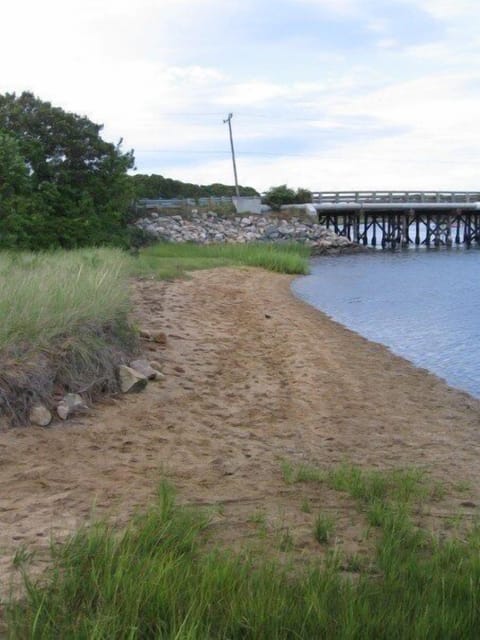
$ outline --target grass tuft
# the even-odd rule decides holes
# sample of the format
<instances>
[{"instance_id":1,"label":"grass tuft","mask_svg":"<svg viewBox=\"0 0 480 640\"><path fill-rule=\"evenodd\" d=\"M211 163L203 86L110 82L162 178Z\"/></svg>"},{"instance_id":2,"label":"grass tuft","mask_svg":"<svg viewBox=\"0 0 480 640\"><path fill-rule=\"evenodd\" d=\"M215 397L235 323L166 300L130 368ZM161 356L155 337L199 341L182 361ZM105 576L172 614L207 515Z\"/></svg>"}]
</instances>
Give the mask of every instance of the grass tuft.
<instances>
[{"instance_id":1,"label":"grass tuft","mask_svg":"<svg viewBox=\"0 0 480 640\"><path fill-rule=\"evenodd\" d=\"M323 514L319 514L316 519L314 525L314 537L320 544L324 544L329 542L333 534L335 527L334 519L327 515Z\"/></svg>"},{"instance_id":2,"label":"grass tuft","mask_svg":"<svg viewBox=\"0 0 480 640\"><path fill-rule=\"evenodd\" d=\"M208 521L198 513L176 506L171 488L163 482L157 500L147 513L137 516L122 534L103 523L81 530L63 546L53 546L53 567L37 584L29 579L25 567L26 595L23 601L6 603L9 640L55 638L152 640L159 638L299 639L322 638L344 639L477 638L480 619L478 596L480 589L480 528L474 526L464 540L436 540L413 525L410 514L418 500L430 499L423 476L412 471L394 472L365 471L351 467L339 467L317 474L325 482L356 497L359 510L371 513L381 533L375 555L370 561L355 554L344 558L337 548L326 552L323 562L309 565L302 571L280 561L268 562L251 555L207 550L205 542ZM289 552L292 543L288 528L280 542L281 548ZM331 525L322 517L322 540L331 534ZM18 564L29 563L24 549L19 553ZM345 576L345 572L355 573L355 581Z\"/></svg>"}]
</instances>

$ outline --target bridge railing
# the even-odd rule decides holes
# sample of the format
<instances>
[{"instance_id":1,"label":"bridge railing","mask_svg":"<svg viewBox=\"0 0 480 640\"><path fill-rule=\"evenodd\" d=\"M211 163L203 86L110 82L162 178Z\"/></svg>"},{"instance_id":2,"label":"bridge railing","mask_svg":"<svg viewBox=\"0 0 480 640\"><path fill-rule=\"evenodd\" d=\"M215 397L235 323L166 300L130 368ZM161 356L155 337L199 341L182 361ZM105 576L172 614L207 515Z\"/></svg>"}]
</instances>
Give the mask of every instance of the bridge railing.
<instances>
[{"instance_id":1,"label":"bridge railing","mask_svg":"<svg viewBox=\"0 0 480 640\"><path fill-rule=\"evenodd\" d=\"M480 202L480 192L460 191L415 191L363 191L313 192L312 197L313 203L340 203L357 202L380 203L413 202L430 203L455 202L459 203Z\"/></svg>"}]
</instances>

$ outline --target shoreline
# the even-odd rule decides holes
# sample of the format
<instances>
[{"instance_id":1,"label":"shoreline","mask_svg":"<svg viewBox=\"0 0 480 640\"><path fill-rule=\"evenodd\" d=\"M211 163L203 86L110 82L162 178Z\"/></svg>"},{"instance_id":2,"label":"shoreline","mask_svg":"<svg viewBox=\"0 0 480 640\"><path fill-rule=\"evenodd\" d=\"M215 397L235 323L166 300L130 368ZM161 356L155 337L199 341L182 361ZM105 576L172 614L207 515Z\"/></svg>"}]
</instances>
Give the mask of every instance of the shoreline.
<instances>
[{"instance_id":1,"label":"shoreline","mask_svg":"<svg viewBox=\"0 0 480 640\"><path fill-rule=\"evenodd\" d=\"M405 361L417 370L433 376L442 384L446 386L453 391L463 394L475 401L480 403L480 398L460 386L456 386L452 384L446 379L427 367L423 366L417 364L406 356L395 352L388 344L366 337L360 332L337 320L326 312L305 300L291 288L291 291L294 298L308 307L318 312L331 322L359 337L373 345L377 345L383 348L393 356ZM305 276L299 276L292 279L292 285L297 280Z\"/></svg>"},{"instance_id":2,"label":"shoreline","mask_svg":"<svg viewBox=\"0 0 480 640\"><path fill-rule=\"evenodd\" d=\"M307 278L294 281L291 286L294 295L326 314L332 321L339 322L356 334L386 347L392 354L402 357L416 367L430 372L451 387L480 401L480 391L476 353L474 348L468 349L458 329L460 323L463 334L474 341L476 325L474 321L476 309L474 290L463 287L456 288L455 272L473 267L474 273L478 272L478 257L465 248L445 248L439 249L422 248L417 255L408 256L409 248L394 253L380 251L365 258L352 257L344 262L333 259L318 258L310 261L310 272ZM429 295L422 296L422 289L414 284L417 273ZM464 316L457 321L457 314L461 308ZM433 275L430 287L427 274ZM450 261L442 259L448 254L452 257ZM351 274L356 284L352 287ZM427 257L426 252L436 253Z\"/></svg>"},{"instance_id":3,"label":"shoreline","mask_svg":"<svg viewBox=\"0 0 480 640\"><path fill-rule=\"evenodd\" d=\"M50 535L62 539L90 520L94 504L96 513L124 524L135 510L151 501L163 473L177 489L181 502L202 506L223 505L223 514L215 525L218 542L235 547L251 537L251 513L260 506L273 520L280 512L292 515L291 531L304 557L319 551L312 542L306 514L298 514L299 496L285 486L281 473L281 460L330 466L348 461L366 468L420 467L451 487L460 481L470 483L469 503L480 504L480 400L448 386L440 378L343 326L294 295L290 285L294 277L246 268L223 268L192 273L189 279L170 282L137 280L134 291L136 319L142 328L166 331L167 345L148 344L150 358L162 360L167 380L137 396L113 398L97 405L91 414L48 429L13 429L0 434L0 470L2 519L0 569L1 582L12 573L11 557L21 544L36 551L38 571L45 565ZM452 491L435 509L441 514L464 509L461 496ZM345 524L342 541L355 546L354 536ZM314 496L311 500L328 501L329 496Z\"/></svg>"}]
</instances>

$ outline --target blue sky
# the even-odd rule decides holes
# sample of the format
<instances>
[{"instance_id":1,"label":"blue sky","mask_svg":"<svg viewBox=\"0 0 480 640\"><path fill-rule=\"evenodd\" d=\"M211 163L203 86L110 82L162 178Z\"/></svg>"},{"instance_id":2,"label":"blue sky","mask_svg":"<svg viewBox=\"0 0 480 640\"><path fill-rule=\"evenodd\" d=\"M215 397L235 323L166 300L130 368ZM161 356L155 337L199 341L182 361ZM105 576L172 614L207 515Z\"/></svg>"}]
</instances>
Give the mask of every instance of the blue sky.
<instances>
[{"instance_id":1,"label":"blue sky","mask_svg":"<svg viewBox=\"0 0 480 640\"><path fill-rule=\"evenodd\" d=\"M134 148L139 172L157 173L194 182L232 182L227 126L221 121L232 111L240 182L262 190L279 183L321 189L480 189L479 137L480 61L480 3L474 0L290 0L142 0L18 0L3 9L0 48L0 92L32 90L40 97L105 124L104 138L116 141L122 136L125 148Z\"/></svg>"}]
</instances>

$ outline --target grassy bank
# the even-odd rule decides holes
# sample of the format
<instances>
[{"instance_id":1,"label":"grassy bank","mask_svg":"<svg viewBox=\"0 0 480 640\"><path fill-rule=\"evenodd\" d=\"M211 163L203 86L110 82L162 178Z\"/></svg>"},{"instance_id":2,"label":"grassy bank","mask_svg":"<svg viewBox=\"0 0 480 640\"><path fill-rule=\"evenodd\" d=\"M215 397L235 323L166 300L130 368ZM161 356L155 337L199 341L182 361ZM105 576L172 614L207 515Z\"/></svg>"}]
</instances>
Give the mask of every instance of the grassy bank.
<instances>
[{"instance_id":1,"label":"grassy bank","mask_svg":"<svg viewBox=\"0 0 480 640\"><path fill-rule=\"evenodd\" d=\"M100 394L117 390L116 367L135 351L135 334L126 321L129 305L128 276L130 269L130 259L122 251L111 249L87 249L70 252L60 251L43 253L5 252L0 254L0 360L3 366L0 371L0 409L14 425L27 422L30 408L38 402L53 410L53 394L59 391L81 393L91 399Z\"/></svg>"},{"instance_id":2,"label":"grassy bank","mask_svg":"<svg viewBox=\"0 0 480 640\"><path fill-rule=\"evenodd\" d=\"M477 638L480 619L478 598L480 583L480 530L474 526L462 540L436 536L419 526L416 520L420 508L435 500L440 487L430 484L417 471L366 472L354 467L339 467L326 471L307 468L283 467L287 483L309 482L319 489L324 485L351 496L374 541L372 556L367 559L346 559L335 545L331 522L326 536L321 517L317 517L311 534L328 550L324 561L300 570L287 562L269 561L250 555L206 550L205 543L210 534L206 517L175 506L170 489L162 484L157 503L144 515L136 518L121 536L103 523L80 532L65 545L53 548L53 567L42 584L33 584L26 576L27 592L26 601L8 605L9 638L142 639L174 638L181 639L309 639L316 638L419 639Z\"/></svg>"},{"instance_id":3,"label":"grassy bank","mask_svg":"<svg viewBox=\"0 0 480 640\"><path fill-rule=\"evenodd\" d=\"M181 276L190 270L239 265L259 267L275 272L294 274L308 274L308 260L310 253L309 249L299 244L269 244L265 243L251 244L217 244L205 245L158 243L141 251L140 255L137 259L135 269L138 274L153 272L160 278L171 278Z\"/></svg>"},{"instance_id":4,"label":"grassy bank","mask_svg":"<svg viewBox=\"0 0 480 640\"><path fill-rule=\"evenodd\" d=\"M8 363L0 372L0 413L6 414L12 423L26 423L32 406L38 402L53 410L52 393L61 389L66 392L84 393L91 399L100 393L117 391L116 367L135 352L135 334L126 319L130 304L129 276L144 275L165 278L184 276L187 271L222 266L242 265L257 266L279 272L303 273L307 271L308 250L297 245L212 245L208 246L160 244L143 250L137 258L116 249L89 249L40 253L0 252L0 364Z\"/></svg>"}]
</instances>

